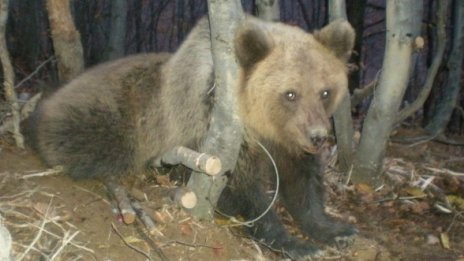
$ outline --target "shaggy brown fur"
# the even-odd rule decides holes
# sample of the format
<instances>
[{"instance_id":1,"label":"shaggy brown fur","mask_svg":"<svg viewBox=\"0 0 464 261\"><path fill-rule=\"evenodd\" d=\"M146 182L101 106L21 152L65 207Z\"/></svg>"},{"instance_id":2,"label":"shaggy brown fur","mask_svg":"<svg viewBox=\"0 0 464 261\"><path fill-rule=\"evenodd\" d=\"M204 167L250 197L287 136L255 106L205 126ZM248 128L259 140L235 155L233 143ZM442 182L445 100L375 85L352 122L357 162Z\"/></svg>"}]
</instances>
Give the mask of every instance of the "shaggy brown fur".
<instances>
[{"instance_id":1,"label":"shaggy brown fur","mask_svg":"<svg viewBox=\"0 0 464 261\"><path fill-rule=\"evenodd\" d=\"M347 22L334 22L313 35L284 24L263 22L248 16L236 35L235 50L240 65L241 83L236 91L239 96L240 116L244 124L244 140L237 165L219 202L219 207L222 211L249 219L256 217L268 206L269 199L265 192L267 182L263 181L273 170L272 164L257 143L259 141L267 147L275 159L281 174L281 195L288 209L303 231L318 240L330 243L335 237L352 235L357 231L350 226L334 222L324 212L322 169L317 153L328 134L330 117L346 90L347 81L345 63L353 46L354 32ZM214 95L213 66L208 21L203 18L193 30L178 51L174 55L143 54L104 64L88 71L60 89L40 106L36 116L36 146L49 165L63 165L70 175L77 178L122 175L143 170L149 160L178 145L198 149L207 132ZM275 249L282 250L294 258L317 254L317 247L289 235L274 211L270 211L248 231L257 239L261 239Z\"/></svg>"}]
</instances>

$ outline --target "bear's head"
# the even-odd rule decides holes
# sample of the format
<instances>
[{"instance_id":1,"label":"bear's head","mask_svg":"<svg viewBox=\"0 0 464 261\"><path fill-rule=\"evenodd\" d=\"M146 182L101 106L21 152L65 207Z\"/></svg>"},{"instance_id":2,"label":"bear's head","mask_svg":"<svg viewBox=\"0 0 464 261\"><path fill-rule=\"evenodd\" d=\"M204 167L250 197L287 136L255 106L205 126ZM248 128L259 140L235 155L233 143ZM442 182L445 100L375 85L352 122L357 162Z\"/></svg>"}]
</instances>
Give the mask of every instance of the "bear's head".
<instances>
[{"instance_id":1,"label":"bear's head","mask_svg":"<svg viewBox=\"0 0 464 261\"><path fill-rule=\"evenodd\" d=\"M263 138L279 144L291 152L299 153L303 152L312 153L317 153L327 137L331 126L329 119L334 112L342 98L347 93L347 69L346 62L350 56L354 44L355 32L348 22L339 20L331 23L319 31L312 34L305 32L299 28L279 23L269 23L248 17L237 31L234 44L237 58L241 69L240 108L241 117L246 129L258 138Z\"/></svg>"}]
</instances>

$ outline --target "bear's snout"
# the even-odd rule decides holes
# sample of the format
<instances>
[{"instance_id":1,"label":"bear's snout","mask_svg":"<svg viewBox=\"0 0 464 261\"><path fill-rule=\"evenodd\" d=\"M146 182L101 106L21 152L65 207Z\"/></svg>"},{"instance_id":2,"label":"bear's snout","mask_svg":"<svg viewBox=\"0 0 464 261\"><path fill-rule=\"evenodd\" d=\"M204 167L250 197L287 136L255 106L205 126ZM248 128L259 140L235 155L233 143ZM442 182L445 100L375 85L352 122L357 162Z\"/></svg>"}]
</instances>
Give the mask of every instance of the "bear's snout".
<instances>
[{"instance_id":1,"label":"bear's snout","mask_svg":"<svg viewBox=\"0 0 464 261\"><path fill-rule=\"evenodd\" d=\"M328 132L326 128L325 128L319 127L321 128L317 128L311 129L309 133L309 137L314 147L319 148L325 143L328 137Z\"/></svg>"}]
</instances>

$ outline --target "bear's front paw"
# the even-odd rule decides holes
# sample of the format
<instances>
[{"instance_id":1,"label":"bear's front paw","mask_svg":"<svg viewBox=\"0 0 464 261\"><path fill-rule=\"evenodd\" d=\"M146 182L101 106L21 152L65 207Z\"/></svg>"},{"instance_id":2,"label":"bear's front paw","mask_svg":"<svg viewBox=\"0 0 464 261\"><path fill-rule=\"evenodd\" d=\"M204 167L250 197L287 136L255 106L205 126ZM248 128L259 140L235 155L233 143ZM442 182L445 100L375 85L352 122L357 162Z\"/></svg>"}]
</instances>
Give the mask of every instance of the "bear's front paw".
<instances>
[{"instance_id":1,"label":"bear's front paw","mask_svg":"<svg viewBox=\"0 0 464 261\"><path fill-rule=\"evenodd\" d=\"M314 222L308 223L302 228L309 236L318 241L330 244L334 244L338 246L347 246L352 245L348 242L352 242L359 231L353 226L349 224L341 223L328 220L324 220L323 222Z\"/></svg>"},{"instance_id":2,"label":"bear's front paw","mask_svg":"<svg viewBox=\"0 0 464 261\"><path fill-rule=\"evenodd\" d=\"M355 227L349 224L339 223L333 223L333 226L329 229L324 232L320 233L323 235L325 234L326 236L324 241L328 243L334 244L338 247L336 248L342 249L346 248L350 246L354 243L355 239L355 238L359 232L359 230Z\"/></svg>"},{"instance_id":3,"label":"bear's front paw","mask_svg":"<svg viewBox=\"0 0 464 261\"><path fill-rule=\"evenodd\" d=\"M292 239L280 245L275 245L275 243L273 247L277 248L283 252L286 256L293 260L310 260L320 257L324 255L324 251L320 250L318 247L300 239L292 238Z\"/></svg>"},{"instance_id":4,"label":"bear's front paw","mask_svg":"<svg viewBox=\"0 0 464 261\"><path fill-rule=\"evenodd\" d=\"M350 235L338 236L333 239L333 240L335 244L338 249L345 249L353 245L357 234L357 232L355 232Z\"/></svg>"}]
</instances>

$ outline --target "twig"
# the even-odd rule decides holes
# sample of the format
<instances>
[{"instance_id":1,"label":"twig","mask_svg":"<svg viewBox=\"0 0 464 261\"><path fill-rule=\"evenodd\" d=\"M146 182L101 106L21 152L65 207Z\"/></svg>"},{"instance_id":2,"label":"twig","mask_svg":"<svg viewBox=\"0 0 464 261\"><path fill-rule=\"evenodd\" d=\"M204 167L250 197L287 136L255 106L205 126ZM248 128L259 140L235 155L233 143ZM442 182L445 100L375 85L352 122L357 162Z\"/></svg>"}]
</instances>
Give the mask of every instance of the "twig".
<instances>
[{"instance_id":1,"label":"twig","mask_svg":"<svg viewBox=\"0 0 464 261\"><path fill-rule=\"evenodd\" d=\"M44 170L46 171L30 174L24 175L23 174L22 179L27 179L35 177L41 177L46 176L55 175L59 174L63 172L63 167L59 165L60 166L56 166L50 169Z\"/></svg>"},{"instance_id":2,"label":"twig","mask_svg":"<svg viewBox=\"0 0 464 261\"><path fill-rule=\"evenodd\" d=\"M148 230L149 234L153 235L157 234L163 236L165 235L162 232L158 230L154 222L150 216L145 212L140 204L136 201L132 201L131 204L136 213L140 220Z\"/></svg>"},{"instance_id":3,"label":"twig","mask_svg":"<svg viewBox=\"0 0 464 261\"><path fill-rule=\"evenodd\" d=\"M79 249L81 249L85 251L89 252L93 254L95 253L94 250L78 244L73 242L70 242L71 245ZM58 239L62 238L63 237L47 230L44 230L43 232L49 235ZM38 226L34 224L28 224L32 226L40 229L39 226ZM75 231L78 232L80 231Z\"/></svg>"},{"instance_id":4,"label":"twig","mask_svg":"<svg viewBox=\"0 0 464 261\"><path fill-rule=\"evenodd\" d=\"M59 248L53 255L50 259L50 261L53 261L63 250L74 238L78 233L79 235L79 231L75 231L72 235L68 237L67 235L70 233L66 232L63 238L63 240L61 246Z\"/></svg>"},{"instance_id":5,"label":"twig","mask_svg":"<svg viewBox=\"0 0 464 261\"><path fill-rule=\"evenodd\" d=\"M24 83L30 79L36 74L40 71L40 69L44 66L49 62L55 59L55 56L52 56L50 57L39 65L40 66L37 66L35 70L26 77L20 81L20 82L16 84L14 88L18 88L19 87Z\"/></svg>"},{"instance_id":6,"label":"twig","mask_svg":"<svg viewBox=\"0 0 464 261\"><path fill-rule=\"evenodd\" d=\"M431 167L423 166L423 168L431 171L437 173L448 174L453 176L464 177L464 173L460 172L458 172L443 168L441 169Z\"/></svg>"},{"instance_id":7,"label":"twig","mask_svg":"<svg viewBox=\"0 0 464 261\"><path fill-rule=\"evenodd\" d=\"M89 190L85 188L81 187L77 185L74 185L72 186L78 189L88 193L96 197L97 197L102 201L109 205L111 205L111 203L105 198L100 195Z\"/></svg>"},{"instance_id":8,"label":"twig","mask_svg":"<svg viewBox=\"0 0 464 261\"><path fill-rule=\"evenodd\" d=\"M115 232L120 238L126 246L138 253L143 255L144 256L149 260L152 261L151 257L147 253L126 241L124 237L119 231L117 228L114 223L111 223L112 228Z\"/></svg>"},{"instance_id":9,"label":"twig","mask_svg":"<svg viewBox=\"0 0 464 261\"><path fill-rule=\"evenodd\" d=\"M29 197L38 191L39 188L35 188L35 189L25 191L12 195L8 196L4 196L0 197L0 201L4 201L19 197Z\"/></svg>"},{"instance_id":10,"label":"twig","mask_svg":"<svg viewBox=\"0 0 464 261\"><path fill-rule=\"evenodd\" d=\"M203 247L203 248L216 249L221 249L224 247L217 247L204 244L190 243L178 240L168 240L170 241L163 242L163 245L159 247L164 247L168 245L174 244L178 244L190 247L198 248Z\"/></svg>"},{"instance_id":11,"label":"twig","mask_svg":"<svg viewBox=\"0 0 464 261\"><path fill-rule=\"evenodd\" d=\"M49 203L48 205L45 213L40 227L38 232L36 236L29 246L28 247L17 260L20 261L26 256L33 246L37 243L41 236L43 231L44 231L45 226L48 222L47 218L53 198L52 198Z\"/></svg>"},{"instance_id":12,"label":"twig","mask_svg":"<svg viewBox=\"0 0 464 261\"><path fill-rule=\"evenodd\" d=\"M140 236L144 239L146 244L156 253L161 261L168 261L168 259L165 255L161 249L148 234L147 231L147 229L140 225L139 225L135 227Z\"/></svg>"}]
</instances>

